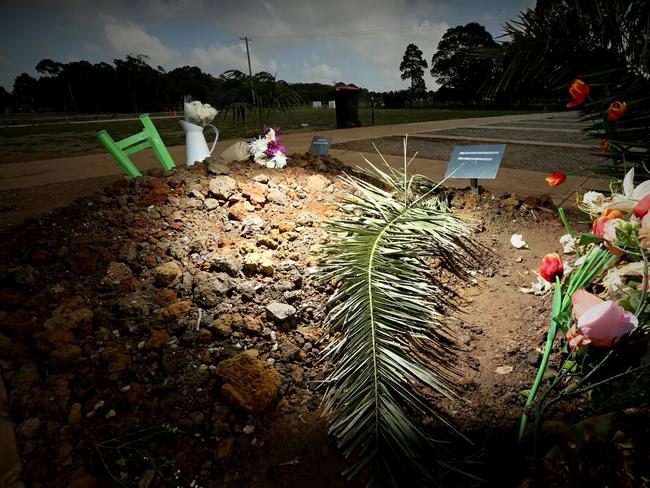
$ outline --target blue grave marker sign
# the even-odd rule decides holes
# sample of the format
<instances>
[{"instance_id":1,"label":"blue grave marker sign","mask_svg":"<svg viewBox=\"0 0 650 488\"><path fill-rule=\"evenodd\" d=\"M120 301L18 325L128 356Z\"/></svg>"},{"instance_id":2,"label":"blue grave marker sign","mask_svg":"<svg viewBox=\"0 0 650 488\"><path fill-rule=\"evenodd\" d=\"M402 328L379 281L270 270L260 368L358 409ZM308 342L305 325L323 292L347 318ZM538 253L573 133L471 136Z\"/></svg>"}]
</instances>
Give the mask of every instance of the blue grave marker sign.
<instances>
[{"instance_id":1,"label":"blue grave marker sign","mask_svg":"<svg viewBox=\"0 0 650 488\"><path fill-rule=\"evenodd\" d=\"M310 147L308 151L310 154L322 156L327 156L331 142L332 138L327 136L314 136L311 143Z\"/></svg>"},{"instance_id":2,"label":"blue grave marker sign","mask_svg":"<svg viewBox=\"0 0 650 488\"><path fill-rule=\"evenodd\" d=\"M506 147L505 143L495 145L469 146L455 146L445 174L445 178L469 178L472 189L478 193L478 179L495 179Z\"/></svg>"}]
</instances>

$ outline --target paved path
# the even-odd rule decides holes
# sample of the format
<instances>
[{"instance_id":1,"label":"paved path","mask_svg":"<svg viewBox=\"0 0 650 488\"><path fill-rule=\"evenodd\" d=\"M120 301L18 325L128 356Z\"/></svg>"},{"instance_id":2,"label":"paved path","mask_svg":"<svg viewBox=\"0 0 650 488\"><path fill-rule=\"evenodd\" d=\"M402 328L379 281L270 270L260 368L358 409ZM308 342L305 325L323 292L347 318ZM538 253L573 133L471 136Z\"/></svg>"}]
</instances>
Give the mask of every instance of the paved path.
<instances>
[{"instance_id":1,"label":"paved path","mask_svg":"<svg viewBox=\"0 0 650 488\"><path fill-rule=\"evenodd\" d=\"M551 118L555 121L566 117L567 122L573 122L572 113L547 113L450 120L391 125L287 134L283 136L283 143L287 145L289 152L306 152L314 135L331 136L335 143L389 136L415 135L445 129L472 127L483 127L498 123L507 123L516 127L518 122L541 121ZM117 163L107 153L83 156L0 165L0 191L94 177L124 174ZM549 188L544 181L545 175L537 172L506 168L501 168L495 180L481 180L480 184L486 189L496 192L513 192L522 196L548 194L557 202L563 201L572 202L577 188L607 189L607 180L570 175L565 184L555 188ZM441 179L446 165L446 161L434 161L426 159L416 159L413 164L414 170L435 179ZM141 170L159 167L159 163L149 150L134 155L132 159ZM331 155L352 166L362 165L363 159L358 152L343 150L331 150ZM185 146L170 147L170 152L177 163L182 164L185 159ZM217 143L215 154L219 154L236 141L230 140ZM384 156L391 165L402 166L402 157ZM467 186L467 180L448 180L448 186ZM377 154L363 154L373 162L382 162ZM518 141L517 144L531 144L540 145L539 141Z\"/></svg>"}]
</instances>

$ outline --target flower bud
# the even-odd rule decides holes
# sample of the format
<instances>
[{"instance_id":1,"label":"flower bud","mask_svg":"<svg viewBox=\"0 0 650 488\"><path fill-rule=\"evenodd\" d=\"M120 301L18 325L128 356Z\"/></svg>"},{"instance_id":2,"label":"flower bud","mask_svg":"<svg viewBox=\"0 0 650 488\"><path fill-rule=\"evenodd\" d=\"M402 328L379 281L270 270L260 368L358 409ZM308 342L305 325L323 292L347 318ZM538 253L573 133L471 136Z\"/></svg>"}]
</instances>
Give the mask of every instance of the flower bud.
<instances>
[{"instance_id":1,"label":"flower bud","mask_svg":"<svg viewBox=\"0 0 650 488\"><path fill-rule=\"evenodd\" d=\"M546 183L551 187L554 187L559 185L563 183L566 179L566 174L561 171L559 171L550 175L545 178Z\"/></svg>"},{"instance_id":2,"label":"flower bud","mask_svg":"<svg viewBox=\"0 0 650 488\"><path fill-rule=\"evenodd\" d=\"M626 102L615 101L611 103L608 109L607 114L607 119L614 122L620 120L624 115L627 109Z\"/></svg>"},{"instance_id":3,"label":"flower bud","mask_svg":"<svg viewBox=\"0 0 650 488\"><path fill-rule=\"evenodd\" d=\"M542 259L539 269L539 273L546 281L550 282L554 282L556 276L561 278L563 275L563 263L561 257L556 253L550 253L545 256Z\"/></svg>"},{"instance_id":4,"label":"flower bud","mask_svg":"<svg viewBox=\"0 0 650 488\"><path fill-rule=\"evenodd\" d=\"M569 92L571 96L574 100L568 103L567 102L567 107L571 108L579 105L583 103L590 92L590 87L581 80L576 78L570 85Z\"/></svg>"}]
</instances>

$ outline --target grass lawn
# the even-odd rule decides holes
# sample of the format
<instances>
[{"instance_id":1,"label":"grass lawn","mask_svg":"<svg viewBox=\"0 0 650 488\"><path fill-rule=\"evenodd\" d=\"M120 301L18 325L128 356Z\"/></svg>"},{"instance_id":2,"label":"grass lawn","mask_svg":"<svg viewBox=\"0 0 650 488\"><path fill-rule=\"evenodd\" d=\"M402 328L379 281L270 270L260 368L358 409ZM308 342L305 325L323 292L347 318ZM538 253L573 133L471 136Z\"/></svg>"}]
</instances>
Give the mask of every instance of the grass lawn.
<instances>
[{"instance_id":1,"label":"grass lawn","mask_svg":"<svg viewBox=\"0 0 650 488\"><path fill-rule=\"evenodd\" d=\"M116 141L142 130L139 120L127 121L111 121L68 124L64 123L38 123L38 117L31 118L37 125L21 127L0 127L0 163L7 163L40 159L45 159L105 152L96 138L96 133L103 129L107 130ZM476 110L412 109L375 109L375 125L383 125L465 118L523 114L530 111ZM280 127L282 132L316 131L336 128L335 110L325 108L321 109L302 108L282 114L274 112L269 120L269 125ZM229 113L225 117L219 115L213 123L220 130L220 140L244 138L249 139L258 135L257 117L252 116L247 118L244 125L233 120ZM154 120L163 140L168 146L181 145L185 142L184 134L178 122L179 117ZM359 117L363 126L371 125L371 110L367 108L359 108ZM206 139L211 140L210 128L206 132ZM47 119L47 114L41 114L41 119Z\"/></svg>"}]
</instances>

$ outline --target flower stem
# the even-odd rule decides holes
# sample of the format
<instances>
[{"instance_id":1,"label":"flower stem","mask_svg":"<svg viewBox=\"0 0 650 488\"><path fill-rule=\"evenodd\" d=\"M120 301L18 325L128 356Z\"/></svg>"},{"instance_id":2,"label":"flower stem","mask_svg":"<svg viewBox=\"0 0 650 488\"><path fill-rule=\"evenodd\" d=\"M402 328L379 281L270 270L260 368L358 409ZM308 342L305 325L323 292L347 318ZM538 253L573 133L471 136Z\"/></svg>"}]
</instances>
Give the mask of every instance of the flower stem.
<instances>
[{"instance_id":1,"label":"flower stem","mask_svg":"<svg viewBox=\"0 0 650 488\"><path fill-rule=\"evenodd\" d=\"M568 234L574 237L574 233L569 223L565 212L563 208L559 206L558 211L558 213L565 228Z\"/></svg>"},{"instance_id":2,"label":"flower stem","mask_svg":"<svg viewBox=\"0 0 650 488\"><path fill-rule=\"evenodd\" d=\"M521 442L525 433L526 428L528 421L528 415L526 411L534 401L538 390L543 379L550 356L554 340L556 335L558 323L558 317L561 309L562 301L561 281L559 276L555 276L555 287L552 308L552 317L550 326L547 335L546 343L541 363L538 369L537 374L528 396L524 411L521 418L518 436L518 441Z\"/></svg>"}]
</instances>

